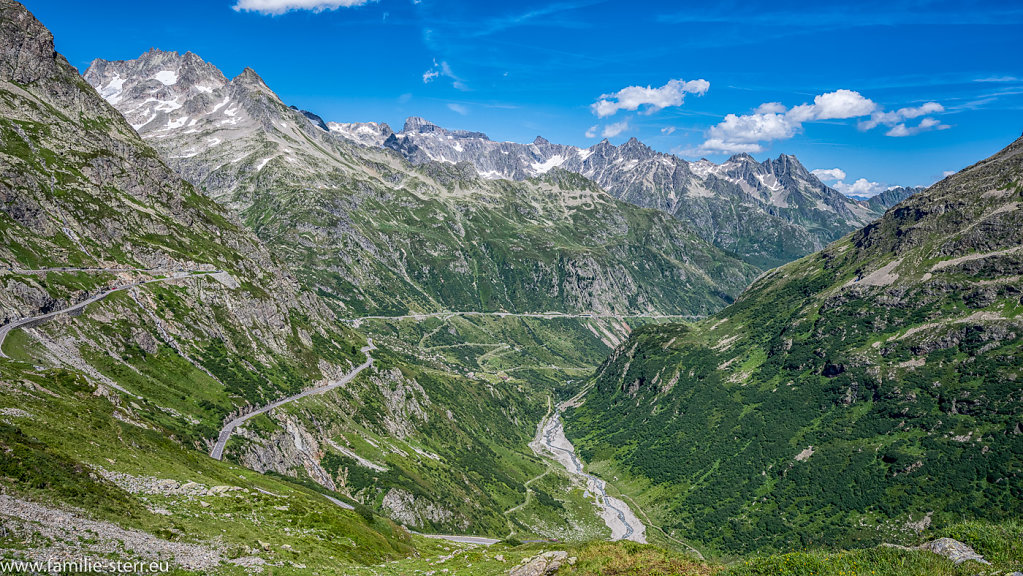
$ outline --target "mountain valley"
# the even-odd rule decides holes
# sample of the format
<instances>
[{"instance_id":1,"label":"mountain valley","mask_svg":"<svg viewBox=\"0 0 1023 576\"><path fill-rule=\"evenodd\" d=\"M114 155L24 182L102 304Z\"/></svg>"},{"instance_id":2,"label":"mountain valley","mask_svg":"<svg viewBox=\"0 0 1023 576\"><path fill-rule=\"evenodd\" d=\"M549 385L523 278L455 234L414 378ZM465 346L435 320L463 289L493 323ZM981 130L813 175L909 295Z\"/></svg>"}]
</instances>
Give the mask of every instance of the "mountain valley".
<instances>
[{"instance_id":1,"label":"mountain valley","mask_svg":"<svg viewBox=\"0 0 1023 576\"><path fill-rule=\"evenodd\" d=\"M538 139L528 144L492 141L484 133L447 129L411 116L399 133L380 122L338 123L285 103L251 67L232 79L196 54L151 50L132 60L94 60L82 74L58 52L52 33L17 0L0 0L0 537L0 572L54 572L6 562L62 560L165 562L173 574L720 574L1004 574L1023 569L1020 395L1023 141L926 189L894 187L868 199L844 197L787 154L761 162L741 153L720 164L657 152L636 139L581 148ZM955 538L975 556L953 563L939 537Z\"/></svg>"}]
</instances>

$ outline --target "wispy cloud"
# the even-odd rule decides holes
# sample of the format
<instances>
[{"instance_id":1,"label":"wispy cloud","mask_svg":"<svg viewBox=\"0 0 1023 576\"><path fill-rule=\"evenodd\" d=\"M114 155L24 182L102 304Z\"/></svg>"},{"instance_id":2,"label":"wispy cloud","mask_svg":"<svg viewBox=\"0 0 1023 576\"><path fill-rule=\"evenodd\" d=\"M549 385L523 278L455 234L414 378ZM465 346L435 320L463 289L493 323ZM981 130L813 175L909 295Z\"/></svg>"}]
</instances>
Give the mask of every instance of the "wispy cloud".
<instances>
[{"instance_id":1,"label":"wispy cloud","mask_svg":"<svg viewBox=\"0 0 1023 576\"><path fill-rule=\"evenodd\" d=\"M463 116L469 114L469 110L467 106L461 104L455 103L448 103L447 106L449 109Z\"/></svg>"},{"instance_id":2,"label":"wispy cloud","mask_svg":"<svg viewBox=\"0 0 1023 576\"><path fill-rule=\"evenodd\" d=\"M577 28L585 26L582 19L565 19L555 20L550 17L557 14L572 11L603 3L607 0L588 0L590 1L556 3L540 8L519 13L492 18L481 23L473 23L470 28L472 32L470 36L478 37L491 35L512 28L528 25L536 25Z\"/></svg>"},{"instance_id":3,"label":"wispy cloud","mask_svg":"<svg viewBox=\"0 0 1023 576\"><path fill-rule=\"evenodd\" d=\"M890 130L886 132L886 136L895 137L903 137L912 136L924 132L934 130L945 130L951 127L935 119L931 118L924 118L920 123L915 126L908 126L904 123L899 123L893 126Z\"/></svg>"},{"instance_id":4,"label":"wispy cloud","mask_svg":"<svg viewBox=\"0 0 1023 576\"><path fill-rule=\"evenodd\" d=\"M915 135L926 131L947 129L950 127L931 117L925 117L915 126L908 126L904 121L928 115L945 112L945 107L936 102L929 102L917 107L908 107L888 112L878 110L872 113L869 120L861 121L858 126L862 130L870 130L880 125L885 125L891 128L885 134L891 137L903 137Z\"/></svg>"},{"instance_id":5,"label":"wispy cloud","mask_svg":"<svg viewBox=\"0 0 1023 576\"><path fill-rule=\"evenodd\" d=\"M450 65L445 61L438 62L435 58L432 67L423 73L422 78L424 83L429 83L441 77L451 79L453 87L464 92L469 89L462 79L455 75Z\"/></svg>"},{"instance_id":6,"label":"wispy cloud","mask_svg":"<svg viewBox=\"0 0 1023 576\"><path fill-rule=\"evenodd\" d=\"M944 10L935 8L921 10L918 2L888 2L883 6L830 7L822 5L818 8L803 6L798 10L760 10L743 14L741 21L743 27L755 26L797 28L850 28L907 25L931 25L954 26L981 25L1006 25L1023 21L1023 10L1015 6L1001 9L995 8L980 10L969 8L964 4L961 9ZM658 15L657 20L662 23L673 24L735 24L739 22L733 10L714 8L706 10L688 8L684 11Z\"/></svg>"},{"instance_id":7,"label":"wispy cloud","mask_svg":"<svg viewBox=\"0 0 1023 576\"><path fill-rule=\"evenodd\" d=\"M256 12L268 15L278 15L297 10L306 10L317 12L336 10L343 7L353 7L365 5L376 0L239 0L232 8L236 11L243 11Z\"/></svg>"},{"instance_id":8,"label":"wispy cloud","mask_svg":"<svg viewBox=\"0 0 1023 576\"><path fill-rule=\"evenodd\" d=\"M978 78L974 80L974 82L987 83L998 83L1019 82L1023 82L1023 79L1013 76L993 76L991 77Z\"/></svg>"},{"instance_id":9,"label":"wispy cloud","mask_svg":"<svg viewBox=\"0 0 1023 576\"><path fill-rule=\"evenodd\" d=\"M626 119L619 122L612 123L607 125L602 128L598 125L591 126L585 133L586 138L596 138L599 134L601 138L612 138L630 129L629 119Z\"/></svg>"}]
</instances>

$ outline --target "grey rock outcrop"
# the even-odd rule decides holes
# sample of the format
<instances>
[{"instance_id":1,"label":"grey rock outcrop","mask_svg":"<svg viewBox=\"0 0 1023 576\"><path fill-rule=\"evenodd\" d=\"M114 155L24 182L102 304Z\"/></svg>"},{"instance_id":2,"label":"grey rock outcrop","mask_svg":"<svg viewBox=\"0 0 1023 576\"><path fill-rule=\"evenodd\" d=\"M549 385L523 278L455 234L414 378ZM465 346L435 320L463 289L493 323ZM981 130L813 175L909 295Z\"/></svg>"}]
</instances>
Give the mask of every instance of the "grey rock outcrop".
<instances>
[{"instance_id":1,"label":"grey rock outcrop","mask_svg":"<svg viewBox=\"0 0 1023 576\"><path fill-rule=\"evenodd\" d=\"M967 561L974 561L983 564L991 564L979 554L971 547L957 540L950 538L940 538L924 544L919 547L922 550L926 550L945 557L952 561L956 566Z\"/></svg>"},{"instance_id":2,"label":"grey rock outcrop","mask_svg":"<svg viewBox=\"0 0 1023 576\"><path fill-rule=\"evenodd\" d=\"M508 576L548 576L557 573L560 568L569 561L568 553L564 551L549 551L530 558L524 559L522 564L509 570Z\"/></svg>"}]
</instances>

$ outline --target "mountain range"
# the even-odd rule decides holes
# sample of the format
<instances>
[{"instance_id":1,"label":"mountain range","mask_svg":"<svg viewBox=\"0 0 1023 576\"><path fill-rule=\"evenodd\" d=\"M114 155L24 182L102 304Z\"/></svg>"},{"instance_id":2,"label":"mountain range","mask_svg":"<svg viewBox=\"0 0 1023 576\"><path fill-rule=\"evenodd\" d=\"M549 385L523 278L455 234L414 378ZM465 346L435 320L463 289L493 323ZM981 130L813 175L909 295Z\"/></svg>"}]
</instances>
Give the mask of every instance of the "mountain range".
<instances>
[{"instance_id":1,"label":"mountain range","mask_svg":"<svg viewBox=\"0 0 1023 576\"><path fill-rule=\"evenodd\" d=\"M605 140L589 148L553 144L539 136L530 144L491 141L484 133L459 130L447 130L414 116L395 134L387 124L327 124L331 132L363 144L394 149L414 163L436 161L452 163L469 162L484 178L526 180L559 168L587 176L618 199L643 207L658 209L691 224L701 237L761 268L776 266L814 251L878 217L886 208L919 189L895 188L874 202L852 199L827 186L790 155L760 163L747 154L738 154L719 166L706 160L691 163L670 154L657 152L634 138L617 147Z\"/></svg>"}]
</instances>

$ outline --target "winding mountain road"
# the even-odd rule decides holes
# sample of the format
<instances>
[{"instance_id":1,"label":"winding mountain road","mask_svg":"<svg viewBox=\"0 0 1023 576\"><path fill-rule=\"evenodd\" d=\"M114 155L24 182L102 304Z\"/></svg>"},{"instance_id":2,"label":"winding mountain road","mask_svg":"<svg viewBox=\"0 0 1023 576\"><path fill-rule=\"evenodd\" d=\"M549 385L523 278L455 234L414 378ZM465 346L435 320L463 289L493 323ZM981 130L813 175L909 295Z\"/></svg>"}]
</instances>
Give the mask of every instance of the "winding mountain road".
<instances>
[{"instance_id":1,"label":"winding mountain road","mask_svg":"<svg viewBox=\"0 0 1023 576\"><path fill-rule=\"evenodd\" d=\"M82 309L91 304L99 301L115 293L127 290L134 287L150 284L197 277L223 273L219 270L210 271L204 270L193 270L189 271L179 271L170 276L139 281L114 287L64 309L59 310L36 316L28 317L12 321L0 327L0 358L9 358L2 350L4 341L11 331L19 328L36 326L63 314L68 314ZM17 271L21 273L33 272L37 273L59 271L63 272L70 271L112 271L108 269L85 269L61 268L29 271Z\"/></svg>"},{"instance_id":2,"label":"winding mountain road","mask_svg":"<svg viewBox=\"0 0 1023 576\"><path fill-rule=\"evenodd\" d=\"M236 428L248 420L254 417L286 404L309 396L321 394L337 388L350 382L361 372L372 365L374 361L369 352L376 349L371 339L367 339L367 345L360 350L366 355L367 360L337 380L318 387L311 388L299 393L282 399L235 418L227 423L221 430L216 443L210 454L213 459L221 460L226 443Z\"/></svg>"},{"instance_id":3,"label":"winding mountain road","mask_svg":"<svg viewBox=\"0 0 1023 576\"><path fill-rule=\"evenodd\" d=\"M551 319L630 319L634 318L651 319L700 320L703 316L691 315L645 314L627 314L623 315L602 313L568 313L554 312L532 313L490 312L467 311L446 311L442 312L420 313L392 316L381 316L375 315L344 319L340 321L351 323L355 327L359 327L362 322L372 320L388 321L401 320L415 320L420 321L432 318L440 318L445 319L455 316L469 317L524 318Z\"/></svg>"}]
</instances>

